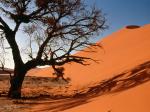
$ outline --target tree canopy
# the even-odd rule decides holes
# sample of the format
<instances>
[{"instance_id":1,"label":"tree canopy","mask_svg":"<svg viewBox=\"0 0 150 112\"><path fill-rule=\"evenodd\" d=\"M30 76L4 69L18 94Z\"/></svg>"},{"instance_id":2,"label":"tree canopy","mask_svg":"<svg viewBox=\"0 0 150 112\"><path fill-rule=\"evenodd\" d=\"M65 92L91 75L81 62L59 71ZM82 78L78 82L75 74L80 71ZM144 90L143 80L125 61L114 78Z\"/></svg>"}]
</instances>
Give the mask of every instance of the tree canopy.
<instances>
[{"instance_id":1,"label":"tree canopy","mask_svg":"<svg viewBox=\"0 0 150 112\"><path fill-rule=\"evenodd\" d=\"M105 28L105 19L103 15L100 10L95 8L94 6L91 8L86 6L82 0L0 0L1 3L0 6L1 15L0 20L0 28L2 33L2 30L5 35L1 35L1 38L5 37L6 33L5 29L9 29L13 31L14 33L18 32L20 28L26 33L29 38L28 51L27 53L31 61L29 62L37 60L34 66L39 65L51 65L52 62L57 65L61 65L67 62L74 61L79 63L83 63L83 59L88 59L85 57L76 57L70 54L72 51L81 49L90 45L95 45L90 42L90 37L91 38ZM13 21L15 25L14 29L11 29L8 22L4 20L2 14L9 19ZM11 41L10 46L12 49L11 42ZM37 48L33 47L37 45Z\"/></svg>"}]
</instances>

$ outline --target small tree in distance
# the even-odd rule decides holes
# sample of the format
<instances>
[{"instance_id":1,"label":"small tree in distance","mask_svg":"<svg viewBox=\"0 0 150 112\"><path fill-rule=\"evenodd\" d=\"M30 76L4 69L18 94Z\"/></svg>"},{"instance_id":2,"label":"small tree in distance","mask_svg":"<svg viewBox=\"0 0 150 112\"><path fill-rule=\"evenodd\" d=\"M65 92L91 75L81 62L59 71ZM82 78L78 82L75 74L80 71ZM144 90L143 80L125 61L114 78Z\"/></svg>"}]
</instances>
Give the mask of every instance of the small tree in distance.
<instances>
[{"instance_id":1,"label":"small tree in distance","mask_svg":"<svg viewBox=\"0 0 150 112\"><path fill-rule=\"evenodd\" d=\"M21 89L23 81L27 71L38 66L42 66L47 65L56 66L54 65L60 66L66 63L70 62L74 62L85 65L84 61L90 59L90 58L82 56L77 56L71 55L71 51L80 50L85 47L91 46L95 46L95 44L91 43L90 40L95 35L106 28L105 23L105 19L100 10L93 7L91 8L86 6L84 0L0 0L0 31L1 33L0 38L6 39L11 49L14 62L14 76L10 79L11 85L9 90L8 97L15 98L21 98ZM29 59L25 62L22 57L23 57L20 51L20 49L16 40L16 32L22 32L18 29L22 29L27 35L29 41L28 48L28 55ZM9 21L5 21L9 19L13 21L14 25L12 29ZM24 36L19 38L25 38Z\"/></svg>"}]
</instances>

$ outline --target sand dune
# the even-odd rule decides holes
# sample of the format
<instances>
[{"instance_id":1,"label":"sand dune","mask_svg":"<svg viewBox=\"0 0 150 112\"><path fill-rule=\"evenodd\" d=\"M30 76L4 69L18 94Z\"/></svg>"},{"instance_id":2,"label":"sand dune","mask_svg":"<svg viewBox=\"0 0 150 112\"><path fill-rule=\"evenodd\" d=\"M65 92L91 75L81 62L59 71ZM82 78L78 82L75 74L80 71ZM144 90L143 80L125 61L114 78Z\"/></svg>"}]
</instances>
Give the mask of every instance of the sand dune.
<instances>
[{"instance_id":1,"label":"sand dune","mask_svg":"<svg viewBox=\"0 0 150 112\"><path fill-rule=\"evenodd\" d=\"M150 46L150 37L149 39L150 34L149 29L150 31L150 25L146 25L141 27L133 25L132 25L125 27L114 33L104 38L98 42L102 45L103 49L99 48L92 49L96 51L95 53L80 52L75 55L86 56L87 56L99 61L99 63L96 63L92 61L89 61L90 65L86 66L74 63L64 65L65 69L65 73L66 77L70 77L72 81L73 84L86 84L95 81L99 81L106 78L110 77L113 75L120 73L125 70L127 70L135 66L148 60L150 60L150 50L149 52ZM49 68L45 68L36 70L31 70L28 74L28 75L41 76L46 76L51 77L52 71L51 67L47 67Z\"/></svg>"},{"instance_id":2,"label":"sand dune","mask_svg":"<svg viewBox=\"0 0 150 112\"><path fill-rule=\"evenodd\" d=\"M150 107L149 109L150 101L150 50L149 52L150 46L150 25L146 25L141 27L135 25L131 25L125 27L102 39L97 43L102 45L104 49L96 48L91 48L97 51L93 53L85 52L79 52L74 55L87 56L99 61L99 64L92 61L87 61L91 65L85 66L74 63L64 65L65 69L65 76L71 78L71 82L69 83L54 80L51 67L41 68L37 68L30 71L28 73L29 76L38 76L36 77L26 77L22 88L23 98L22 100L15 100L11 101L3 96L6 96L9 84L8 80L9 76L3 75L0 79L0 97L0 111L31 112L95 112L150 112Z\"/></svg>"},{"instance_id":3,"label":"sand dune","mask_svg":"<svg viewBox=\"0 0 150 112\"><path fill-rule=\"evenodd\" d=\"M149 67L150 61L150 25L146 25L141 27L135 25L131 25L123 28L104 38L98 42L103 46L103 49L97 48L95 53L79 52L75 55L83 56L87 56L100 61L100 63L96 63L92 61L89 61L90 65L84 66L74 63L64 65L66 77L70 77L72 80L72 85L77 86L86 85L93 82L99 82L105 79L115 81L119 82L120 81L125 81L119 84L122 85L117 85L110 88L104 88L109 90L108 94L104 92L104 95L100 95L96 97L89 98L84 96L76 100L66 100L66 102L58 103L57 106L50 106L49 103L36 107L35 105L35 110L44 109L47 111L52 112L59 110L66 112L150 112L150 107L149 109L150 101L150 91L149 93L150 85L149 81L150 77L150 65ZM37 69L31 70L28 75L47 77L46 76L52 77L52 70L49 66L48 68ZM99 85L97 89L93 87L92 91L103 91ZM116 76L120 76L118 75L121 74L122 78L126 78L124 80L115 78L112 78ZM113 93L110 91L116 91ZM122 75L125 74L125 76ZM108 85L108 83L105 84Z\"/></svg>"},{"instance_id":4,"label":"sand dune","mask_svg":"<svg viewBox=\"0 0 150 112\"><path fill-rule=\"evenodd\" d=\"M149 39L150 34L149 29L150 31L150 25L146 25L140 28L138 27L129 26L118 31L103 39L101 42L105 50L106 51L104 55L98 56L104 61L100 64L98 68L100 76L98 77L103 78L108 77L114 75L112 74L117 74L117 72L121 72L122 70L126 70L131 68L139 63L142 63L148 60L150 60L150 50L149 52L150 46L150 37ZM145 112L149 112L150 110L149 106L150 104L150 91L149 93L150 86L150 82L149 82L142 84L131 89L121 92L113 94L103 96L93 99L90 103L76 107L77 108L70 109L64 112L92 112L90 111L97 112ZM101 55L99 51L97 55Z\"/></svg>"}]
</instances>

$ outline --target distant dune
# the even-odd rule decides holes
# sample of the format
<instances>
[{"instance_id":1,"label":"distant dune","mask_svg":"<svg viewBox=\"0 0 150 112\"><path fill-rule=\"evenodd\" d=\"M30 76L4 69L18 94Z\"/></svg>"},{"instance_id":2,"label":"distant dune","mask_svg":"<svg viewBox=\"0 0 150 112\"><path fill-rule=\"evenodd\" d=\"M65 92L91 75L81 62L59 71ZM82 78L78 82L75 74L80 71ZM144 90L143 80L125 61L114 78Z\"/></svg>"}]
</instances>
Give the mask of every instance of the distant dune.
<instances>
[{"instance_id":1,"label":"distant dune","mask_svg":"<svg viewBox=\"0 0 150 112\"><path fill-rule=\"evenodd\" d=\"M7 73L7 75L11 73L12 75L14 72L14 70L12 69L6 68L5 67L3 71L0 67L0 75L4 75L5 74L6 75Z\"/></svg>"}]
</instances>

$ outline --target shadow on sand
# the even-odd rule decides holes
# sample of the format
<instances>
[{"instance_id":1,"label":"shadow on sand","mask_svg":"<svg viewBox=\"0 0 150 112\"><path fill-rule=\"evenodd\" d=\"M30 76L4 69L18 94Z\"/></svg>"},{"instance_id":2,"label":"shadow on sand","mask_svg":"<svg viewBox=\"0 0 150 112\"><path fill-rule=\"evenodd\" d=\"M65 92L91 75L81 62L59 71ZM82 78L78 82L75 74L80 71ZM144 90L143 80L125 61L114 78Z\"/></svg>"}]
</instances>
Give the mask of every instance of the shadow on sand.
<instances>
[{"instance_id":1,"label":"shadow on sand","mask_svg":"<svg viewBox=\"0 0 150 112\"><path fill-rule=\"evenodd\" d=\"M33 111L31 112L43 111L47 111L56 112L61 111L75 107L90 102L90 99L94 98L98 96L112 93L119 92L132 88L146 82L150 80L150 61L149 61L139 65L132 69L126 72L124 72L106 80L104 80L94 85L89 86L85 89L77 91L75 94L67 98L63 97L60 99L47 100L39 101L40 102L36 101L29 101L21 102L24 104L28 104L33 105ZM38 104L42 105L43 108L36 108L36 104L38 107L37 103ZM18 103L22 103L20 102L15 102Z\"/></svg>"}]
</instances>

